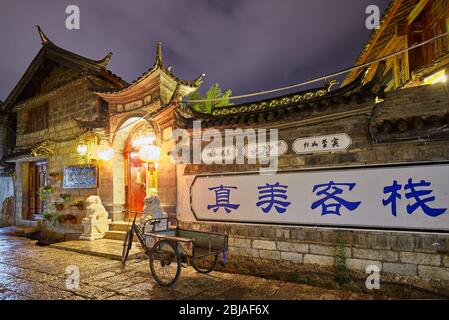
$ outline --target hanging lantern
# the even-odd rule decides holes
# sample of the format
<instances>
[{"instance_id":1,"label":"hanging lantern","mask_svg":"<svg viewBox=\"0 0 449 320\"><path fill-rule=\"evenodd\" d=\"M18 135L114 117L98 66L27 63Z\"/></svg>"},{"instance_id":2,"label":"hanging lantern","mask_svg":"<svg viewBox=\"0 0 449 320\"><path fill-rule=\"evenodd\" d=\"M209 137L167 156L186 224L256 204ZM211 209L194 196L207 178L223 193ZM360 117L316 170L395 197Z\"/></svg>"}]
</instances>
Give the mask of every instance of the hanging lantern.
<instances>
[{"instance_id":1,"label":"hanging lantern","mask_svg":"<svg viewBox=\"0 0 449 320\"><path fill-rule=\"evenodd\" d=\"M80 143L77 147L77 153L81 156L83 156L87 154L88 150L88 146L86 144L82 143Z\"/></svg>"},{"instance_id":2,"label":"hanging lantern","mask_svg":"<svg viewBox=\"0 0 449 320\"><path fill-rule=\"evenodd\" d=\"M114 150L107 144L102 144L96 147L96 154L98 158L98 159L102 160L107 161L111 160L114 156Z\"/></svg>"},{"instance_id":3,"label":"hanging lantern","mask_svg":"<svg viewBox=\"0 0 449 320\"><path fill-rule=\"evenodd\" d=\"M147 162L157 162L160 158L161 151L159 147L152 145L145 145L140 148L139 153L139 157L142 161Z\"/></svg>"},{"instance_id":4,"label":"hanging lantern","mask_svg":"<svg viewBox=\"0 0 449 320\"><path fill-rule=\"evenodd\" d=\"M153 144L155 140L155 137L152 135L142 135L137 137L133 140L132 144L134 148L139 149L144 146Z\"/></svg>"}]
</instances>

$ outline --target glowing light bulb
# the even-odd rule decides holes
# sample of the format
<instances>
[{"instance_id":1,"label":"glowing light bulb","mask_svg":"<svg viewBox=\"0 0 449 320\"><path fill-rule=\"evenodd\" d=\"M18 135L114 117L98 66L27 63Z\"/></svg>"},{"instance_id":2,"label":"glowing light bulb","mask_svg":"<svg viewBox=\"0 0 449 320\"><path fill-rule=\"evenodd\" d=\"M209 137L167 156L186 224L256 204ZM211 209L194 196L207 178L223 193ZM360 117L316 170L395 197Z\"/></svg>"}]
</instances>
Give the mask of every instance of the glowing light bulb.
<instances>
[{"instance_id":1,"label":"glowing light bulb","mask_svg":"<svg viewBox=\"0 0 449 320\"><path fill-rule=\"evenodd\" d=\"M114 156L114 151L110 146L106 144L103 144L96 147L96 153L99 159L102 160L107 161L111 160Z\"/></svg>"},{"instance_id":2,"label":"glowing light bulb","mask_svg":"<svg viewBox=\"0 0 449 320\"><path fill-rule=\"evenodd\" d=\"M88 146L85 144L79 144L77 147L77 153L82 156L86 154L87 154L88 150Z\"/></svg>"},{"instance_id":3,"label":"glowing light bulb","mask_svg":"<svg viewBox=\"0 0 449 320\"><path fill-rule=\"evenodd\" d=\"M160 154L161 152L159 147L152 145L145 145L144 147L143 145L139 151L139 157L142 161L149 162L155 162L159 160L160 158Z\"/></svg>"}]
</instances>

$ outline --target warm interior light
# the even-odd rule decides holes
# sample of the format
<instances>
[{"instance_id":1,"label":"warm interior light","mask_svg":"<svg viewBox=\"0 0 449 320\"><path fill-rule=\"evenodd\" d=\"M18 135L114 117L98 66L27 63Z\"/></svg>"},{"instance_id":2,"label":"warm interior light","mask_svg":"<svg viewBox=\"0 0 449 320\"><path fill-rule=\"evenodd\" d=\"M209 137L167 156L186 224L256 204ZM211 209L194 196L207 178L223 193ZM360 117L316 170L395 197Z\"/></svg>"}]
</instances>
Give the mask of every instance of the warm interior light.
<instances>
[{"instance_id":1,"label":"warm interior light","mask_svg":"<svg viewBox=\"0 0 449 320\"><path fill-rule=\"evenodd\" d=\"M88 151L88 146L85 144L79 144L77 147L77 153L82 156L86 155Z\"/></svg>"},{"instance_id":2,"label":"warm interior light","mask_svg":"<svg viewBox=\"0 0 449 320\"><path fill-rule=\"evenodd\" d=\"M157 162L160 158L160 156L161 152L159 147L152 145L145 145L140 148L139 153L139 157L142 161L147 162Z\"/></svg>"},{"instance_id":3,"label":"warm interior light","mask_svg":"<svg viewBox=\"0 0 449 320\"><path fill-rule=\"evenodd\" d=\"M144 136L140 136L134 139L132 143L133 147L139 149L144 146L153 144L155 140L155 137L151 135L146 135Z\"/></svg>"},{"instance_id":4,"label":"warm interior light","mask_svg":"<svg viewBox=\"0 0 449 320\"><path fill-rule=\"evenodd\" d=\"M96 147L96 153L99 159L101 160L108 161L112 159L114 155L114 151L109 145L105 144L102 144Z\"/></svg>"},{"instance_id":5,"label":"warm interior light","mask_svg":"<svg viewBox=\"0 0 449 320\"><path fill-rule=\"evenodd\" d=\"M445 72L445 69L444 69L442 70L441 70L424 79L424 84L427 85L439 83L443 83L447 82L447 76Z\"/></svg>"}]
</instances>

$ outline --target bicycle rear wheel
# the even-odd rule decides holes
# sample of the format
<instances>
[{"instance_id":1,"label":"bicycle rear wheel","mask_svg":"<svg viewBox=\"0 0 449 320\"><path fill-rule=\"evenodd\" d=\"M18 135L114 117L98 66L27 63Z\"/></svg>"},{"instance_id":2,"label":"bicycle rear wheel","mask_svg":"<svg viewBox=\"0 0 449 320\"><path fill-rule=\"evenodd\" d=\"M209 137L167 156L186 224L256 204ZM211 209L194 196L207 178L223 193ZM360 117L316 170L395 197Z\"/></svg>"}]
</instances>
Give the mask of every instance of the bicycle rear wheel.
<instances>
[{"instance_id":1,"label":"bicycle rear wheel","mask_svg":"<svg viewBox=\"0 0 449 320\"><path fill-rule=\"evenodd\" d=\"M203 274L207 274L213 271L215 268L217 264L218 260L218 254L214 255L209 255L197 258L192 259L192 267L198 272Z\"/></svg>"}]
</instances>

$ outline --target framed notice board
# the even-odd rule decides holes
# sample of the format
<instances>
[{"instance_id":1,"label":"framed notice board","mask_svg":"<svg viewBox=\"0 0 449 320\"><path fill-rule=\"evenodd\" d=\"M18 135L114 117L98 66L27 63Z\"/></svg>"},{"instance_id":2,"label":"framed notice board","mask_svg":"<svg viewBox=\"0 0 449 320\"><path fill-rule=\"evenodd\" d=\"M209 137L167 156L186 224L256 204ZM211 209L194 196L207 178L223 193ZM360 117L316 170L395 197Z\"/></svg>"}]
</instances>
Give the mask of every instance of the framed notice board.
<instances>
[{"instance_id":1,"label":"framed notice board","mask_svg":"<svg viewBox=\"0 0 449 320\"><path fill-rule=\"evenodd\" d=\"M98 180L98 172L96 166L73 166L69 167L65 167L63 177L63 189L81 189L96 188Z\"/></svg>"}]
</instances>

